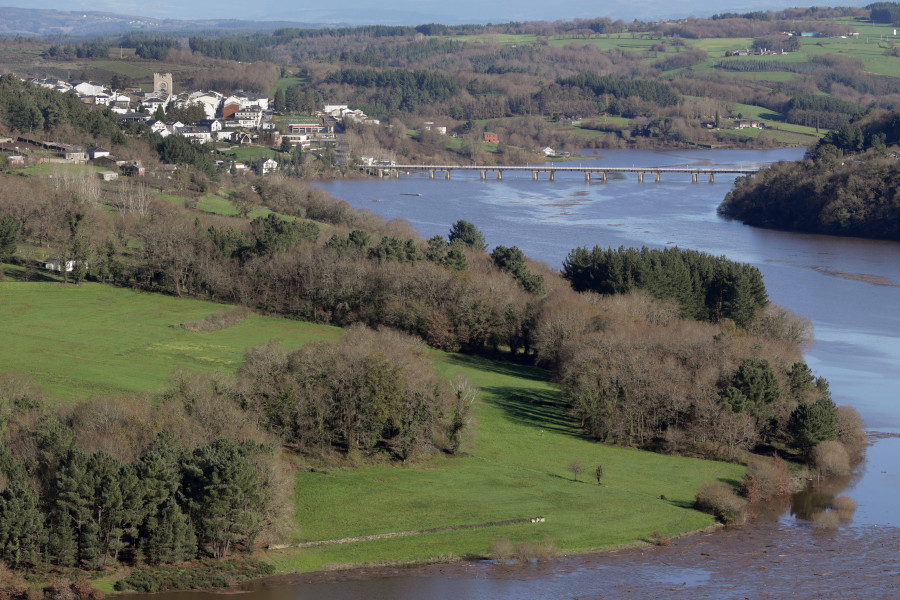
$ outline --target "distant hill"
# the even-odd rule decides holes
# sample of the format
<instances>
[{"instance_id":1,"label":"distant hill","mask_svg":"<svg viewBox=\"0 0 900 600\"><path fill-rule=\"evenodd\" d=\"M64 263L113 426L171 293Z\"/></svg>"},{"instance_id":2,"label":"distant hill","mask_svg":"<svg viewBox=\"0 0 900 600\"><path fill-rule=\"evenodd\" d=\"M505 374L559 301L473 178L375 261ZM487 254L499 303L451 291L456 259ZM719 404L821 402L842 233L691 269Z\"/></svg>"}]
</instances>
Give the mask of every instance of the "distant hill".
<instances>
[{"instance_id":1,"label":"distant hill","mask_svg":"<svg viewBox=\"0 0 900 600\"><path fill-rule=\"evenodd\" d=\"M3 17L0 21L0 36L45 36L64 35L77 37L82 36L113 35L137 31L156 32L201 31L266 31L284 27L313 28L322 26L322 24L292 21L258 21L227 19L188 20L155 18L94 11L70 11L5 7L0 7Z\"/></svg>"}]
</instances>

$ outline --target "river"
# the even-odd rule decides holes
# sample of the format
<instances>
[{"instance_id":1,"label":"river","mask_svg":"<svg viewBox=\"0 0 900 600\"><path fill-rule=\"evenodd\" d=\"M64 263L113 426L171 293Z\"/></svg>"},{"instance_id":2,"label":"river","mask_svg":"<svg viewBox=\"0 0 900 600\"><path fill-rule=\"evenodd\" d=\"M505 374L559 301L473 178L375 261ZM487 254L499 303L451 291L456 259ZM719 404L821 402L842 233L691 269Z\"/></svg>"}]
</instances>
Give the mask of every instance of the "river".
<instances>
[{"instance_id":1,"label":"river","mask_svg":"<svg viewBox=\"0 0 900 600\"><path fill-rule=\"evenodd\" d=\"M663 174L661 183L638 184L636 175L589 185L579 173L534 182L529 174L504 173L504 181L481 180L477 172L454 172L449 182L414 173L395 179L327 182L319 186L336 197L389 218L406 218L426 237L446 233L458 218L472 222L484 233L490 245L517 245L529 256L559 269L570 249L582 245L690 248L754 264L761 270L772 301L812 320L817 342L806 354L811 369L829 380L836 404L857 407L873 439L865 460L842 490L859 504L852 521L835 532L815 533L796 506L788 505L749 527L677 540L671 547L624 551L595 556L566 558L530 565L465 564L282 579L253 584L253 600L467 598L496 599L561 598L890 598L900 597L900 436L900 292L900 243L839 238L757 229L719 218L715 211L734 179L720 176L714 183L691 183L690 175ZM800 157L802 150L643 151L607 151L581 164L601 166L683 166L750 167Z\"/></svg>"}]
</instances>

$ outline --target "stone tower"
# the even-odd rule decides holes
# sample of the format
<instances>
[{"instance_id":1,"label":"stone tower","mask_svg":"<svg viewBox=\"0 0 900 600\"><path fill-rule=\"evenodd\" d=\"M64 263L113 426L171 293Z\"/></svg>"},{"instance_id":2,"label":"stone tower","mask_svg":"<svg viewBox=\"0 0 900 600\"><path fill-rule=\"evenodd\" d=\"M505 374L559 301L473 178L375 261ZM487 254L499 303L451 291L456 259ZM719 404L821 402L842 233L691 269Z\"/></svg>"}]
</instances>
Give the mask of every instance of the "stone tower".
<instances>
[{"instance_id":1,"label":"stone tower","mask_svg":"<svg viewBox=\"0 0 900 600\"><path fill-rule=\"evenodd\" d=\"M154 73L154 92L164 92L170 95L174 95L173 77L171 73Z\"/></svg>"}]
</instances>

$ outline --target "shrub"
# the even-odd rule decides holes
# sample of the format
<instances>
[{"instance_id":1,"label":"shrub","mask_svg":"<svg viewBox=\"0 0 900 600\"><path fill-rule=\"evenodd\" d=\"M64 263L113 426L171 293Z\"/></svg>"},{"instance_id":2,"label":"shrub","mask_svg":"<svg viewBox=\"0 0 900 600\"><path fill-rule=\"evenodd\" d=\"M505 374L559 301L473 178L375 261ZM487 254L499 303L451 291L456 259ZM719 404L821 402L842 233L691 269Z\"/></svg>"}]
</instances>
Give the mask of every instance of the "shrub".
<instances>
[{"instance_id":1,"label":"shrub","mask_svg":"<svg viewBox=\"0 0 900 600\"><path fill-rule=\"evenodd\" d=\"M713 515L722 523L736 525L745 523L746 516L743 510L746 504L745 500L737 496L733 488L721 482L711 482L704 485L697 494L695 502L695 508Z\"/></svg>"},{"instance_id":2,"label":"shrub","mask_svg":"<svg viewBox=\"0 0 900 600\"><path fill-rule=\"evenodd\" d=\"M819 472L820 476L828 477L831 476L845 476L849 474L851 469L848 453L842 444L837 441L825 441L817 445L813 451L813 457L814 463Z\"/></svg>"},{"instance_id":3,"label":"shrub","mask_svg":"<svg viewBox=\"0 0 900 600\"><path fill-rule=\"evenodd\" d=\"M843 444L849 455L852 464L859 462L862 458L863 453L868 441L865 431L865 426L863 421L857 410L848 406L840 406L837 410L838 419L837 424L837 440Z\"/></svg>"},{"instance_id":4,"label":"shrub","mask_svg":"<svg viewBox=\"0 0 900 600\"><path fill-rule=\"evenodd\" d=\"M792 476L783 460L776 456L772 460L760 458L752 460L741 483L740 491L742 495L752 502L767 500L779 496L787 495L795 491Z\"/></svg>"},{"instance_id":5,"label":"shrub","mask_svg":"<svg viewBox=\"0 0 900 600\"><path fill-rule=\"evenodd\" d=\"M652 543L658 546L669 546L671 543L671 538L657 530L651 534L651 539Z\"/></svg>"},{"instance_id":6,"label":"shrub","mask_svg":"<svg viewBox=\"0 0 900 600\"><path fill-rule=\"evenodd\" d=\"M175 589L190 589L229 586L250 579L270 575L275 571L271 564L250 560L240 561L228 560L202 564L189 568L178 566L135 570L124 579L116 581L113 588L117 591L133 590L140 592L157 592Z\"/></svg>"},{"instance_id":7,"label":"shrub","mask_svg":"<svg viewBox=\"0 0 900 600\"><path fill-rule=\"evenodd\" d=\"M539 542L526 541L521 543L516 546L515 553L516 558L521 562L540 559L550 558L556 555L558 552L555 542L549 538L545 538Z\"/></svg>"},{"instance_id":8,"label":"shrub","mask_svg":"<svg viewBox=\"0 0 900 600\"><path fill-rule=\"evenodd\" d=\"M515 551L513 543L506 537L494 540L491 544L490 555L491 559L499 563L505 562L511 558Z\"/></svg>"},{"instance_id":9,"label":"shrub","mask_svg":"<svg viewBox=\"0 0 900 600\"><path fill-rule=\"evenodd\" d=\"M82 576L70 584L71 589L79 600L104 600L105 596L102 591L94 588L90 580L83 576Z\"/></svg>"}]
</instances>

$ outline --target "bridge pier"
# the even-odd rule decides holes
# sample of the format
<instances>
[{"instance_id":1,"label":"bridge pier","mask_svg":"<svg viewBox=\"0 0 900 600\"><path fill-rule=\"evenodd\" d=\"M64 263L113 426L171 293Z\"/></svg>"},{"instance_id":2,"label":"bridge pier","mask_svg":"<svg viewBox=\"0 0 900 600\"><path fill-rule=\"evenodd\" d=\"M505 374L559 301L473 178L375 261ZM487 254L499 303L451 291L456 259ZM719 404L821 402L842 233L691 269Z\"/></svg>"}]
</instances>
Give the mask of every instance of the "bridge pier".
<instances>
[{"instance_id":1,"label":"bridge pier","mask_svg":"<svg viewBox=\"0 0 900 600\"><path fill-rule=\"evenodd\" d=\"M532 172L532 180L534 181L538 181L539 177L538 175L538 171L534 170Z\"/></svg>"},{"instance_id":2,"label":"bridge pier","mask_svg":"<svg viewBox=\"0 0 900 600\"><path fill-rule=\"evenodd\" d=\"M591 183L591 172L589 171L585 171L585 182L587 183Z\"/></svg>"},{"instance_id":3,"label":"bridge pier","mask_svg":"<svg viewBox=\"0 0 900 600\"><path fill-rule=\"evenodd\" d=\"M435 180L435 172L434 170L430 170L428 171L429 175L429 178L433 180L434 178Z\"/></svg>"},{"instance_id":4,"label":"bridge pier","mask_svg":"<svg viewBox=\"0 0 900 600\"><path fill-rule=\"evenodd\" d=\"M698 175L695 171L694 173L691 173L692 179L692 183L696 184L698 181Z\"/></svg>"},{"instance_id":5,"label":"bridge pier","mask_svg":"<svg viewBox=\"0 0 900 600\"><path fill-rule=\"evenodd\" d=\"M644 173L642 172L638 172L638 180L639 184L641 184L643 183Z\"/></svg>"},{"instance_id":6,"label":"bridge pier","mask_svg":"<svg viewBox=\"0 0 900 600\"><path fill-rule=\"evenodd\" d=\"M601 180L603 184L606 184L607 182L607 172L603 171L601 175L602 175L602 179Z\"/></svg>"},{"instance_id":7,"label":"bridge pier","mask_svg":"<svg viewBox=\"0 0 900 600\"><path fill-rule=\"evenodd\" d=\"M709 174L709 183L714 183L714 175L711 171Z\"/></svg>"},{"instance_id":8,"label":"bridge pier","mask_svg":"<svg viewBox=\"0 0 900 600\"><path fill-rule=\"evenodd\" d=\"M660 182L661 173L657 172L655 174L655 182L658 183Z\"/></svg>"},{"instance_id":9,"label":"bridge pier","mask_svg":"<svg viewBox=\"0 0 900 600\"><path fill-rule=\"evenodd\" d=\"M549 181L551 181L551 182L555 181L555 171L551 170L550 172L549 170Z\"/></svg>"},{"instance_id":10,"label":"bridge pier","mask_svg":"<svg viewBox=\"0 0 900 600\"><path fill-rule=\"evenodd\" d=\"M497 179L498 181L502 181L502 172L499 168L497 171Z\"/></svg>"},{"instance_id":11,"label":"bridge pier","mask_svg":"<svg viewBox=\"0 0 900 600\"><path fill-rule=\"evenodd\" d=\"M450 169L446 169L445 172L445 178L446 180L450 180L451 178L451 173Z\"/></svg>"},{"instance_id":12,"label":"bridge pier","mask_svg":"<svg viewBox=\"0 0 900 600\"><path fill-rule=\"evenodd\" d=\"M486 170L481 170L480 173L480 178L482 181L486 180Z\"/></svg>"}]
</instances>

